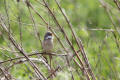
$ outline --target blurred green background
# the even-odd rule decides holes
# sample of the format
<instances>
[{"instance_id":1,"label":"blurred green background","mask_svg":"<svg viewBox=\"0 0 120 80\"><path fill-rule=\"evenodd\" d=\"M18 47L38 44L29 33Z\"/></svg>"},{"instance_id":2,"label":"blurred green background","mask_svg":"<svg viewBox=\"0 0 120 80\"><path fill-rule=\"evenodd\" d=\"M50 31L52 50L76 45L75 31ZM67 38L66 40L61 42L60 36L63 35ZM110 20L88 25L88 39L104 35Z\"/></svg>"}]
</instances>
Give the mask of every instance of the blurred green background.
<instances>
[{"instance_id":1,"label":"blurred green background","mask_svg":"<svg viewBox=\"0 0 120 80\"><path fill-rule=\"evenodd\" d=\"M119 49L120 41L119 33L115 30L113 25L105 9L101 4L99 0L59 0L61 6L63 11L65 12L73 26L74 29L78 37L82 40L89 62L97 80L119 80L120 78L120 48ZM12 31L15 38L18 43L20 43L20 28L21 26L22 36L22 45L25 51L29 53L33 51L42 51L41 45L39 39L35 37L35 33L32 20L31 21L30 13L24 1L26 0L21 0L18 4L16 0L6 0L6 4L8 11L11 28ZM65 40L65 39L59 29L55 24L52 18L45 7L39 3L43 3L42 0L30 0L30 1L34 8L52 27L56 33L62 41L67 49L71 49L70 48ZM16 65L10 69L10 72L14 78L21 80L34 80L34 77L31 71L33 71L28 63L27 62L24 64L20 64ZM14 54L5 50L1 49L1 48L12 49L10 50L15 50L9 40L6 34L2 29L1 27L0 27L0 61L6 60L11 58L15 58L17 54L17 55L21 55L16 53L16 54ZM59 10L54 0L47 0L48 4L53 11L56 16L58 21L62 25L73 44L77 51L77 49L78 49L74 40L73 40L71 32L63 16ZM104 0L107 5L109 9L109 12L114 21L116 26L118 26L117 28L119 31L120 23L120 12L117 7L113 1L114 0ZM44 23L40 18L32 9L30 9L34 18L36 27L37 27L37 31L39 32L41 40L43 40L43 37L46 31L47 31L47 27ZM75 80L84 80L84 79L80 70L78 66L72 61L71 60L72 67L76 69L78 71L73 70L73 72ZM56 80L70 80L69 77L69 73L67 68L64 68L64 72L61 71L55 79ZM4 0L0 0L0 13L5 19L6 24L7 22L7 13L6 15ZM55 44L54 50L56 51L63 50L58 42L56 38L54 40L54 46ZM40 68L40 70L44 72L43 73L48 75L44 65L40 64L41 63L36 63ZM58 57L54 57L54 61L55 61L61 65L64 65L64 61L60 58ZM5 63L7 64L1 65L5 67L6 67L11 64L9 63ZM20 24L19 25L19 17L22 23ZM76 74L78 72L76 71L80 72L80 76ZM58 65L54 64L52 65L56 66ZM113 32L110 30L114 30ZM92 30L95 29L97 30Z\"/></svg>"}]
</instances>

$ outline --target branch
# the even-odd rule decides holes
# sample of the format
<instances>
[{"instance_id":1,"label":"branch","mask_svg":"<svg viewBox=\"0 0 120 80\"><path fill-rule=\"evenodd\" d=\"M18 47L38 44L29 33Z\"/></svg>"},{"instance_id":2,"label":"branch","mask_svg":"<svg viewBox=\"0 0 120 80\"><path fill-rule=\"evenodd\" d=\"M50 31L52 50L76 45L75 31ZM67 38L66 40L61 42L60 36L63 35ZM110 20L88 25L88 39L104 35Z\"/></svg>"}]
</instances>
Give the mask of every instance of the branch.
<instances>
[{"instance_id":1,"label":"branch","mask_svg":"<svg viewBox=\"0 0 120 80\"><path fill-rule=\"evenodd\" d=\"M96 80L89 63L89 65L88 59L84 50L83 45L80 39L80 44L75 34L75 31L73 30L73 27L65 13L62 11L62 9L57 1L57 0L55 0L56 4L57 4L59 9L64 17L68 25L68 27L69 27L72 33L73 36L79 48L81 50L81 53L85 63L85 62L88 68L89 68L90 74L93 80ZM78 55L78 54L75 54ZM78 58L79 59L79 58ZM79 61L80 61L80 60Z\"/></svg>"},{"instance_id":2,"label":"branch","mask_svg":"<svg viewBox=\"0 0 120 80\"><path fill-rule=\"evenodd\" d=\"M23 55L24 55L24 56L29 62L39 77L39 79L42 78L43 80L47 80L47 78L40 72L38 68L29 58L26 54L26 52L22 49L21 48L19 44L17 44L11 33L9 31L6 26L2 20L2 17L0 15L0 21L2 24L1 23L3 30L4 28L4 31L8 33L9 39L10 41L19 52Z\"/></svg>"},{"instance_id":3,"label":"branch","mask_svg":"<svg viewBox=\"0 0 120 80\"><path fill-rule=\"evenodd\" d=\"M118 0L114 0L114 2L118 8L120 12L120 1Z\"/></svg>"},{"instance_id":4,"label":"branch","mask_svg":"<svg viewBox=\"0 0 120 80\"><path fill-rule=\"evenodd\" d=\"M46 53L43 52L39 53L34 53L26 56L30 56L28 57L41 54L46 55L59 56L68 56L65 54L60 54L50 53ZM1 64L11 61L19 59L25 58L25 56L20 56L22 57L13 58L8 60L2 61L0 63Z\"/></svg>"}]
</instances>

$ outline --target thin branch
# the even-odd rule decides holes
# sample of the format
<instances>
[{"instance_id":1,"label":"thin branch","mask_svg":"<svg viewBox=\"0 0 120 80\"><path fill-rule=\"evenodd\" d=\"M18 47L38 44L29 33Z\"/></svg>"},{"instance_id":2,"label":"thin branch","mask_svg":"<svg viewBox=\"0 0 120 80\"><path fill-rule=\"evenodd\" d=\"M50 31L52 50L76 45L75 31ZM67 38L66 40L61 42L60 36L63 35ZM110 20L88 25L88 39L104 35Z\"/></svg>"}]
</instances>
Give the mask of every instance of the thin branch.
<instances>
[{"instance_id":1,"label":"thin branch","mask_svg":"<svg viewBox=\"0 0 120 80\"><path fill-rule=\"evenodd\" d=\"M41 54L46 55L59 56L68 56L65 54L61 54L49 53L43 53L45 52L37 53L37 52L26 56L30 56L28 57L37 55ZM21 57L13 58L8 60L0 61L0 65L1 64L11 61L24 58L26 57L22 56Z\"/></svg>"},{"instance_id":2,"label":"thin branch","mask_svg":"<svg viewBox=\"0 0 120 80\"><path fill-rule=\"evenodd\" d=\"M10 23L8 11L6 0L4 0L5 8L6 13L7 17L8 26L9 36L11 32L10 31L10 26L11 28Z\"/></svg>"},{"instance_id":3,"label":"thin branch","mask_svg":"<svg viewBox=\"0 0 120 80\"><path fill-rule=\"evenodd\" d=\"M114 2L118 8L120 12L120 1L118 0L114 0Z\"/></svg>"},{"instance_id":4,"label":"thin branch","mask_svg":"<svg viewBox=\"0 0 120 80\"><path fill-rule=\"evenodd\" d=\"M89 76L87 72L84 67L81 66L75 58L73 58L74 61L79 67L86 77L88 79L86 80L90 80Z\"/></svg>"},{"instance_id":5,"label":"thin branch","mask_svg":"<svg viewBox=\"0 0 120 80\"><path fill-rule=\"evenodd\" d=\"M27 3L27 5L30 15L33 25L34 32L36 39L38 38L40 42L42 48L42 41L40 36L40 32L39 34L38 29L35 22L34 18L30 9L30 7Z\"/></svg>"},{"instance_id":6,"label":"thin branch","mask_svg":"<svg viewBox=\"0 0 120 80\"><path fill-rule=\"evenodd\" d=\"M74 37L76 42L78 46L81 51L81 53L83 57L84 61L89 69L90 73L91 76L93 80L96 80L91 68L89 63L88 60L88 59L84 50L83 46L81 42L81 41L80 39L80 44L77 38L73 29L73 27L65 13L62 11L62 9L57 1L58 0L55 0L56 4L58 5L59 9L64 17L72 33L73 37Z\"/></svg>"},{"instance_id":7,"label":"thin branch","mask_svg":"<svg viewBox=\"0 0 120 80\"><path fill-rule=\"evenodd\" d=\"M59 66L46 78L48 79L60 69L60 66Z\"/></svg>"},{"instance_id":8,"label":"thin branch","mask_svg":"<svg viewBox=\"0 0 120 80\"><path fill-rule=\"evenodd\" d=\"M11 34L10 32L9 34L9 31L6 26L3 22L1 18L0 16L0 22L2 23L2 27L9 35L8 34L9 38L9 39L14 46L21 54L25 56L25 57L29 62L37 74L38 74L40 80L41 77L43 80L47 80L47 78L40 72L38 68L29 58L26 54L26 52L22 49L21 48L19 44L17 44L15 40Z\"/></svg>"},{"instance_id":9,"label":"thin branch","mask_svg":"<svg viewBox=\"0 0 120 80\"><path fill-rule=\"evenodd\" d=\"M86 29L86 30L95 31L106 31L111 32L115 32L115 30L111 29L105 29L99 28L101 29L97 29L93 28L95 29L88 29L90 28Z\"/></svg>"},{"instance_id":10,"label":"thin branch","mask_svg":"<svg viewBox=\"0 0 120 80\"><path fill-rule=\"evenodd\" d=\"M45 20L34 8L31 3L27 0L26 0L26 4L31 7L31 8L41 19L45 24L48 24Z\"/></svg>"},{"instance_id":11,"label":"thin branch","mask_svg":"<svg viewBox=\"0 0 120 80\"><path fill-rule=\"evenodd\" d=\"M119 29L118 31L117 26L114 21L110 13L110 9L109 8L104 0L99 0L99 1L107 13L108 17L112 23L112 24L114 28L117 32L119 35L120 37Z\"/></svg>"},{"instance_id":12,"label":"thin branch","mask_svg":"<svg viewBox=\"0 0 120 80\"><path fill-rule=\"evenodd\" d=\"M65 37L68 43L77 56L77 57L81 63L82 64L83 64L81 60L79 55L78 54L75 50L71 43L71 42L68 38L68 37L65 32L63 28L61 26L57 20L55 16L51 10L48 6L46 2L44 1L46 0L43 0L43 1L46 6L46 7L50 13L53 18L55 23L57 24L55 25L59 25L58 26Z\"/></svg>"},{"instance_id":13,"label":"thin branch","mask_svg":"<svg viewBox=\"0 0 120 80\"><path fill-rule=\"evenodd\" d=\"M6 74L4 70L1 68L0 69L4 75L7 80L9 80L9 79Z\"/></svg>"},{"instance_id":14,"label":"thin branch","mask_svg":"<svg viewBox=\"0 0 120 80\"><path fill-rule=\"evenodd\" d=\"M72 44L71 43L71 42L68 38L68 37L65 32L62 26L61 26L53 13L46 2L44 1L46 0L43 0L43 1L46 6L46 7L51 15L54 21L54 22L59 28L63 34L67 41L70 46L76 55L78 59L79 60L81 65L84 67L84 65L81 59L80 58L79 54L77 52L74 48ZM94 78L94 80L95 80L95 79Z\"/></svg>"},{"instance_id":15,"label":"thin branch","mask_svg":"<svg viewBox=\"0 0 120 80\"><path fill-rule=\"evenodd\" d=\"M20 4L18 0L17 5L17 7L19 11L18 14L18 24L19 30L20 40L20 44L22 50L22 29L21 18L20 14L21 15L20 13L21 11L20 8Z\"/></svg>"},{"instance_id":16,"label":"thin branch","mask_svg":"<svg viewBox=\"0 0 120 80\"><path fill-rule=\"evenodd\" d=\"M50 66L41 58L40 59L36 58L28 58L32 61L36 61L34 62L38 61L36 62L41 62L46 66L48 70L50 70ZM27 59L24 59L17 61L10 65L6 70L7 70L14 66L18 64L21 64L28 61Z\"/></svg>"},{"instance_id":17,"label":"thin branch","mask_svg":"<svg viewBox=\"0 0 120 80\"><path fill-rule=\"evenodd\" d=\"M110 10L107 5L105 1L104 3L104 0L99 0L101 4L104 8L108 16L108 17L112 23L112 24L114 28L117 32L119 37L120 37L120 33L118 29L117 30L117 26L114 21L113 18L110 13ZM114 36L117 47L120 52L120 46L116 36L116 33L114 32L112 32L113 36Z\"/></svg>"}]
</instances>

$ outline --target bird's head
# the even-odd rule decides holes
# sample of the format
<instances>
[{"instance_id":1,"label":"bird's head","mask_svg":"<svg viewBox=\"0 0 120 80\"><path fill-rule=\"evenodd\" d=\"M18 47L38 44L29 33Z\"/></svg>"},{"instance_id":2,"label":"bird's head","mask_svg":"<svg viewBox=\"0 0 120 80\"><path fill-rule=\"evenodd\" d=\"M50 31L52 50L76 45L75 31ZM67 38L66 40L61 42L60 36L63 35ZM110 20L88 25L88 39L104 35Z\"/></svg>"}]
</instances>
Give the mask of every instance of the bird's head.
<instances>
[{"instance_id":1,"label":"bird's head","mask_svg":"<svg viewBox=\"0 0 120 80\"><path fill-rule=\"evenodd\" d=\"M48 33L47 31L44 37L44 40L52 40L53 38L53 34L52 33L48 31Z\"/></svg>"}]
</instances>

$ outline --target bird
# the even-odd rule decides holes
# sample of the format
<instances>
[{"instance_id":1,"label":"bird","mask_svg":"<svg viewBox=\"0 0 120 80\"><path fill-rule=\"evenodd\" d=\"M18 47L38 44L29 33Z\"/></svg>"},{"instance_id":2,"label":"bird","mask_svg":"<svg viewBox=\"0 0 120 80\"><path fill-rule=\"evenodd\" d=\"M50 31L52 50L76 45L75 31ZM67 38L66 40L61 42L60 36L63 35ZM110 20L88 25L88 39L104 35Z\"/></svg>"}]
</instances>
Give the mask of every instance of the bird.
<instances>
[{"instance_id":1,"label":"bird","mask_svg":"<svg viewBox=\"0 0 120 80\"><path fill-rule=\"evenodd\" d=\"M52 53L53 47L54 49L53 41L54 37L52 33L53 32L47 31L44 36L44 39L42 44L43 48L43 51L48 54ZM50 64L50 68L51 70L50 71L51 73L55 71L52 69L52 64L51 66L52 62L52 55L49 55ZM48 62L48 60L46 56L44 54L43 56L46 60L47 64ZM53 75L56 76L55 72ZM53 76L52 75L52 77L53 77Z\"/></svg>"},{"instance_id":2,"label":"bird","mask_svg":"<svg viewBox=\"0 0 120 80\"><path fill-rule=\"evenodd\" d=\"M43 44L42 42L44 52L49 53L52 51L53 47L53 38L54 38L52 33L49 31L47 31L44 36Z\"/></svg>"},{"instance_id":3,"label":"bird","mask_svg":"<svg viewBox=\"0 0 120 80\"><path fill-rule=\"evenodd\" d=\"M53 45L53 37L54 39L52 32L48 31L47 31L44 36L44 39L42 43L43 48L43 52L48 53L48 54L51 53L54 46ZM52 57L53 56L49 55L50 61L50 67L51 65L51 61ZM44 55L43 56L46 60L47 64L48 62L47 57Z\"/></svg>"}]
</instances>

